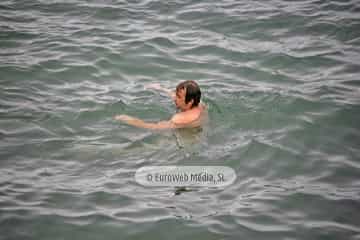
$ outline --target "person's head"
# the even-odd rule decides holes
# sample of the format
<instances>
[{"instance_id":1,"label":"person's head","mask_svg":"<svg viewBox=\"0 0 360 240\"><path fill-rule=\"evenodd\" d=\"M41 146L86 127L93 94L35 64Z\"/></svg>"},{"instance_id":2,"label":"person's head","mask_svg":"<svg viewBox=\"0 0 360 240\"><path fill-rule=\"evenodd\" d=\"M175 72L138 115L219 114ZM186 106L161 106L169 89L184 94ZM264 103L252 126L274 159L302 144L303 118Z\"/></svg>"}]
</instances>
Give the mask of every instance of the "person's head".
<instances>
[{"instance_id":1,"label":"person's head","mask_svg":"<svg viewBox=\"0 0 360 240\"><path fill-rule=\"evenodd\" d=\"M195 81L189 80L177 84L176 91L175 104L180 110L185 111L197 106L198 106L201 97L201 93L200 89L198 85Z\"/></svg>"}]
</instances>

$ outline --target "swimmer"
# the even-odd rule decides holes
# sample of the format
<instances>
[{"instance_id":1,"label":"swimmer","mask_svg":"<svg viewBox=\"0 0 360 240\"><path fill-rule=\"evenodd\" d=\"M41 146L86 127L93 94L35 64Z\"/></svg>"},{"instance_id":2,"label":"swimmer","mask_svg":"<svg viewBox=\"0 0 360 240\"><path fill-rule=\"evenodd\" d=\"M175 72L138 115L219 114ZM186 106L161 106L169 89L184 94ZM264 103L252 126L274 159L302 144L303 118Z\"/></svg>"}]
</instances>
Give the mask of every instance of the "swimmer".
<instances>
[{"instance_id":1,"label":"swimmer","mask_svg":"<svg viewBox=\"0 0 360 240\"><path fill-rule=\"evenodd\" d=\"M164 129L187 128L191 128L198 127L202 125L203 119L206 114L206 109L205 105L200 102L201 94L200 88L196 82L191 80L190 80L179 83L174 91L164 88L159 84L152 84L147 87L153 89L166 92L173 100L176 106L179 111L175 114L174 114L170 120L157 122L154 123L150 122L146 122L140 119L126 115L117 115L113 119L121 121L133 126L141 128L152 129Z\"/></svg>"}]
</instances>

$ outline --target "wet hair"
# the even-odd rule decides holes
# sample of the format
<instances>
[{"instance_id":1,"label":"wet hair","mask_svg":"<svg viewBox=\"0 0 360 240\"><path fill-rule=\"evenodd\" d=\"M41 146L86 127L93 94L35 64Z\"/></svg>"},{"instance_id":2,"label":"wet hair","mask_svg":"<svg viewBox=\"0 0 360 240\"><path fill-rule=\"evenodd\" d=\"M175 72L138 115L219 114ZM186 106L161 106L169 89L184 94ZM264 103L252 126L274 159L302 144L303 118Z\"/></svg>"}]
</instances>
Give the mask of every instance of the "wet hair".
<instances>
[{"instance_id":1,"label":"wet hair","mask_svg":"<svg viewBox=\"0 0 360 240\"><path fill-rule=\"evenodd\" d=\"M191 80L187 80L178 84L176 88L176 92L180 91L181 89L185 89L186 93L185 98L185 103L187 103L192 100L193 100L193 103L191 107L195 107L199 104L201 96L201 92L199 87L197 83L195 81Z\"/></svg>"}]
</instances>

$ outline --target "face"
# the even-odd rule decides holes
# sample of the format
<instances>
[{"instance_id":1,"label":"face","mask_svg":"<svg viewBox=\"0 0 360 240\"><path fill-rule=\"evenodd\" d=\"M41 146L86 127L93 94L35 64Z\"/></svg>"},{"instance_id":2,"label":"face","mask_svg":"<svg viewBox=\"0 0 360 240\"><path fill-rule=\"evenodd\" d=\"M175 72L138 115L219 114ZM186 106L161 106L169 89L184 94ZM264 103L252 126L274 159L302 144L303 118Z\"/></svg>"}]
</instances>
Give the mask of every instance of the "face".
<instances>
[{"instance_id":1,"label":"face","mask_svg":"<svg viewBox=\"0 0 360 240\"><path fill-rule=\"evenodd\" d=\"M176 107L182 111L185 111L190 109L192 105L193 101L194 100L192 100L187 103L185 103L186 90L184 89L180 89L180 90L176 92L176 96L174 100Z\"/></svg>"}]
</instances>

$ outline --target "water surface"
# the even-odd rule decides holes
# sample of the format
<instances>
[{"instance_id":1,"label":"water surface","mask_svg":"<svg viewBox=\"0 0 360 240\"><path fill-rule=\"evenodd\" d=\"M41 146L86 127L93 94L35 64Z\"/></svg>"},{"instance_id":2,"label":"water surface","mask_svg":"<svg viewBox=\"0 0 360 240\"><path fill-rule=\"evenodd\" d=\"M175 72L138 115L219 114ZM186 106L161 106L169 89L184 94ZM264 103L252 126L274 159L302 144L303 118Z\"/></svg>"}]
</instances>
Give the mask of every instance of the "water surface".
<instances>
[{"instance_id":1,"label":"water surface","mask_svg":"<svg viewBox=\"0 0 360 240\"><path fill-rule=\"evenodd\" d=\"M360 125L360 14L359 1L232 1L156 1L81 1L9 0L0 2L0 219L1 239L292 239L360 239L360 180ZM204 103L209 107L209 122L202 131L151 131L134 128L112 120L115 114L128 114L152 121L169 119L175 111L174 105L166 96L143 88L147 84L157 82L170 88L187 79L197 80L202 90ZM154 165L221 165L233 168L237 175L236 182L225 188L199 188L177 192L173 187L144 187L135 182L134 173L140 167Z\"/></svg>"}]
</instances>

